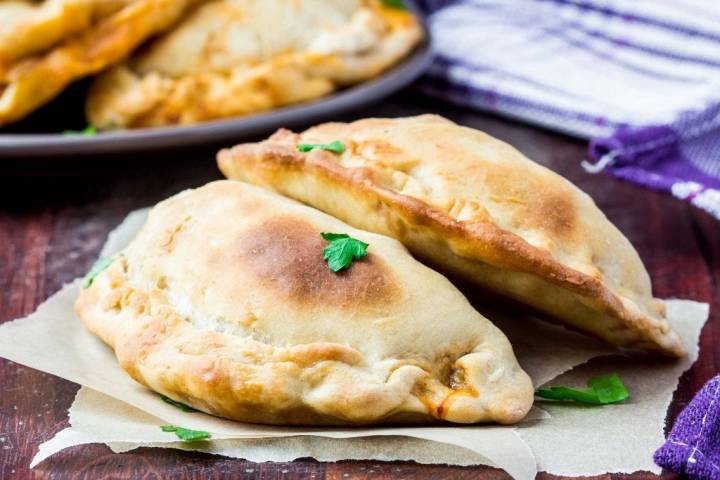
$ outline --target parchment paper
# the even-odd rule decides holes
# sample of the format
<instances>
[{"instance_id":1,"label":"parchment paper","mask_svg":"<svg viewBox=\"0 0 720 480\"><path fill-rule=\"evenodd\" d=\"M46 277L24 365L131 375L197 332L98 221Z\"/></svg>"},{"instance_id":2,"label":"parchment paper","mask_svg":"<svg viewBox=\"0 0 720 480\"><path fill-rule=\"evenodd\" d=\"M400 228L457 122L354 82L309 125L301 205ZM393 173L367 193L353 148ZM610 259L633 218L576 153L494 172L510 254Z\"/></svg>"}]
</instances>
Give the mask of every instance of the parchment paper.
<instances>
[{"instance_id":1,"label":"parchment paper","mask_svg":"<svg viewBox=\"0 0 720 480\"><path fill-rule=\"evenodd\" d=\"M0 356L72 381L94 390L82 389L71 409L71 426L42 446L34 464L61 449L78 443L105 442L120 450L149 445L191 448L258 461L281 460L310 456L326 461L361 458L382 460L401 459L428 463L487 464L503 468L514 477L522 480L534 478L536 471L535 450L540 469L557 473L585 474L653 468L649 452L661 443L664 416L678 378L696 356L696 352L686 361L660 364L625 357L615 365L589 365L601 372L618 371L631 389L632 400L630 404L582 409L565 405L550 407L553 419L535 409L518 431L515 427L485 426L458 426L354 428L308 428L261 426L228 421L200 413L185 413L161 401L157 395L134 382L120 369L112 351L86 330L72 312L80 281L76 280L48 299L33 315L0 326ZM606 345L530 317L505 318L499 316L491 318L510 338L520 362L538 386L593 357L610 353ZM699 332L707 317L707 305L680 301L669 301L670 320L690 346L696 345ZM147 211L139 211L130 215L110 236L102 255L110 255L124 247L142 225ZM167 423L212 432L214 441L193 445L179 444L171 433L160 432L158 426ZM583 384L590 371L569 372L563 380ZM622 461L610 454L602 456L602 452L620 452Z\"/></svg>"},{"instance_id":2,"label":"parchment paper","mask_svg":"<svg viewBox=\"0 0 720 480\"><path fill-rule=\"evenodd\" d=\"M314 436L300 436L258 439L221 439L193 444L178 442L174 436L163 432L157 427L164 422L122 402L90 389L82 387L69 413L72 427L64 430L42 445L33 463L38 463L54 453L70 446L85 443L107 443L116 451L125 451L142 446L151 446L197 450L255 461L288 461L302 457L311 457L325 461L335 461L339 459L412 460L424 463L449 463L462 465L493 464L489 460L476 452L441 441L433 442L418 438L398 436L403 432L393 431L394 436L374 436L375 432L362 430L358 431L358 435L372 434L373 436L346 438L341 441L333 438ZM527 449L516 436L512 441L514 447L502 452L501 462L510 464L514 460L515 448ZM503 438L511 429L492 426L499 432L484 432L481 440L489 440L488 433ZM439 434L445 429L437 428Z\"/></svg>"},{"instance_id":3,"label":"parchment paper","mask_svg":"<svg viewBox=\"0 0 720 480\"><path fill-rule=\"evenodd\" d=\"M643 470L659 473L661 469L652 462L652 454L664 441L663 431L667 410L681 374L691 366L698 354L697 342L701 328L709 314L708 304L687 301L667 300L668 317L690 351L686 359L675 361L644 357L608 357L595 359L554 380L556 384L583 386L588 378L608 372L618 372L631 393L629 400L621 404L598 408L538 402L537 405L548 410L552 417L527 428L521 426L518 433L529 444L537 459L539 470L571 476L604 474L609 471L626 473Z\"/></svg>"}]
</instances>

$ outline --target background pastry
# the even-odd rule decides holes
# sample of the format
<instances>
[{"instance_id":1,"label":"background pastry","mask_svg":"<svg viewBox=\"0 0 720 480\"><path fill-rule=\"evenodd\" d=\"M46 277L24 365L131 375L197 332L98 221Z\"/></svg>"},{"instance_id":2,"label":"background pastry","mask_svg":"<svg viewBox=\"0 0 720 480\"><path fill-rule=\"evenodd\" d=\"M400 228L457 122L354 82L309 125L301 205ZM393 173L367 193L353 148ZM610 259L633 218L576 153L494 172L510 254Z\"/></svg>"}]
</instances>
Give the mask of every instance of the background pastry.
<instances>
[{"instance_id":1,"label":"background pastry","mask_svg":"<svg viewBox=\"0 0 720 480\"><path fill-rule=\"evenodd\" d=\"M283 129L264 142L240 145L218 153L219 166L227 177L258 184L323 210L357 227L398 238L416 255L445 270L548 313L574 326L622 347L649 349L677 357L685 354L680 339L664 319L664 303L652 296L650 279L635 249L586 194L557 174L527 159L514 148L485 134L433 115L394 119L367 119L348 124L330 123L312 128L298 135ZM299 143L324 143L340 140L346 148L339 154L320 149L301 154L296 147Z\"/></svg>"},{"instance_id":2,"label":"background pastry","mask_svg":"<svg viewBox=\"0 0 720 480\"><path fill-rule=\"evenodd\" d=\"M101 129L135 128L190 123L257 112L324 96L338 88L374 77L406 55L421 40L422 30L414 16L406 10L384 6L379 0L262 0L216 0L205 3L190 14L175 28L123 63L100 75L94 82L87 100L86 114L91 123Z\"/></svg>"},{"instance_id":3,"label":"background pastry","mask_svg":"<svg viewBox=\"0 0 720 480\"><path fill-rule=\"evenodd\" d=\"M31 54L41 52L62 40L91 26L103 18L116 12L135 0L46 0L42 1L24 0L3 0L0 4L0 65L6 65L10 62Z\"/></svg>"},{"instance_id":4,"label":"background pastry","mask_svg":"<svg viewBox=\"0 0 720 480\"><path fill-rule=\"evenodd\" d=\"M202 0L133 0L123 7L122 2L109 4L95 10L90 4L58 3L57 8L73 8L72 14L50 17L51 22L46 25L47 37L36 46L54 41L64 34L80 28L78 32L51 46L48 50L21 58L0 67L0 126L20 119L52 99L73 81L95 73L123 59L140 44L151 36L172 26L189 7ZM112 11L112 7L121 7L117 11L82 30L93 13ZM10 57L23 50L30 51L35 50L36 44L28 44L6 54ZM57 31L50 32L52 24Z\"/></svg>"},{"instance_id":5,"label":"background pastry","mask_svg":"<svg viewBox=\"0 0 720 480\"><path fill-rule=\"evenodd\" d=\"M512 423L522 419L534 401L529 377L519 368L509 342L499 330L477 312L446 278L415 261L397 240L354 229L325 214L262 189L240 182L221 181L179 194L155 206L142 230L128 247L80 293L75 309L86 326L114 349L121 365L134 379L156 391L206 412L243 421L288 424L353 424L442 420L465 423L492 421ZM339 273L332 272L323 259L323 231L347 234L368 244L367 255Z\"/></svg>"}]
</instances>

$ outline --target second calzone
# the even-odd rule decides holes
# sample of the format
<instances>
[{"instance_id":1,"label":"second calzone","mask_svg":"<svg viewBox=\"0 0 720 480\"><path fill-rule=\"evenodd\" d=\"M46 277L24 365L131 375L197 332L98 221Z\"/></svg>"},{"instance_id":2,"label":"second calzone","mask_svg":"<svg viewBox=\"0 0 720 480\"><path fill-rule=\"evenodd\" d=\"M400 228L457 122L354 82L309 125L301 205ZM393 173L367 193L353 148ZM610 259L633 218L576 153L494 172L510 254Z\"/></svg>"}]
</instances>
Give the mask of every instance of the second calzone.
<instances>
[{"instance_id":1,"label":"second calzone","mask_svg":"<svg viewBox=\"0 0 720 480\"><path fill-rule=\"evenodd\" d=\"M350 123L328 123L297 134L283 129L264 142L237 146L219 153L219 166L227 177L259 184L323 210L359 228L386 234L402 241L414 254L440 268L531 306L619 346L655 350L671 356L683 356L685 351L680 339L666 321L664 303L652 296L650 279L635 249L586 194L562 177L526 158L511 146L474 129L462 127L435 115L395 119L368 119Z\"/></svg>"},{"instance_id":2,"label":"second calzone","mask_svg":"<svg viewBox=\"0 0 720 480\"><path fill-rule=\"evenodd\" d=\"M153 41L126 61L98 76L88 94L86 109L88 118L93 125L103 130L182 125L260 112L322 97L334 91L375 77L407 55L424 35L420 24L408 10L390 7L377 0L215 0L206 2L183 19L176 28Z\"/></svg>"},{"instance_id":3,"label":"second calzone","mask_svg":"<svg viewBox=\"0 0 720 480\"><path fill-rule=\"evenodd\" d=\"M388 237L357 230L328 215L268 191L240 182L221 181L178 194L155 207L137 237L107 268L85 284L75 309L86 326L114 349L121 365L138 383L202 411L237 420L273 424L357 424L443 420L463 423L486 422L514 423L521 420L533 404L533 389L529 378L519 366L506 336L477 312L446 278L415 260L399 242ZM330 269L335 257L324 260L328 237L350 236L334 253L359 240L367 245L365 254L337 272Z\"/></svg>"},{"instance_id":4,"label":"second calzone","mask_svg":"<svg viewBox=\"0 0 720 480\"><path fill-rule=\"evenodd\" d=\"M98 72L120 61L150 37L173 26L189 8L203 0L136 0L124 2L117 0L109 1L91 8L91 3L73 5L79 10L66 12L53 10L71 8L72 2L52 2L48 7L45 29L55 28L56 32L46 31L47 38L42 38L39 33L30 33L25 29L0 28L0 42L5 36L16 39L0 48L0 126L20 120L51 100L73 82L79 79ZM27 14L27 29L43 31L42 10L30 10ZM0 15L13 13L7 8L0 7ZM13 23L24 20L13 15ZM89 17L85 22L80 16L80 12ZM35 41L31 42L21 41L24 36Z\"/></svg>"}]
</instances>

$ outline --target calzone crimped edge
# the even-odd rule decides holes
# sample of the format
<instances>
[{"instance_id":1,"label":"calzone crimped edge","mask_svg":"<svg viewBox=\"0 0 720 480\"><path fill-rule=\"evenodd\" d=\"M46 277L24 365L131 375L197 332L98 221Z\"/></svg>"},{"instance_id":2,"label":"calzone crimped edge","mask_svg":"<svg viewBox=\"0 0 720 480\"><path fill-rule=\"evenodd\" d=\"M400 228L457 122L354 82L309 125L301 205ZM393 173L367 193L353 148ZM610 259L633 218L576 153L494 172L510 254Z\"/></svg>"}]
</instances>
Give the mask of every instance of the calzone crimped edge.
<instances>
[{"instance_id":1,"label":"calzone crimped edge","mask_svg":"<svg viewBox=\"0 0 720 480\"><path fill-rule=\"evenodd\" d=\"M621 347L655 350L671 356L684 356L682 341L665 320L664 302L652 296L650 279L634 247L595 205L591 198L561 176L527 159L513 147L486 134L431 114L414 117L394 119L367 119L347 124L330 122L297 134L282 129L266 141L238 146L218 153L219 166L227 177L261 185L329 213L354 226L394 237L404 243L411 252L442 270L458 275L486 288L529 305ZM300 154L297 143L321 143L341 140L347 149L340 155L322 149Z\"/></svg>"},{"instance_id":2,"label":"calzone crimped edge","mask_svg":"<svg viewBox=\"0 0 720 480\"><path fill-rule=\"evenodd\" d=\"M119 62L149 37L173 26L189 8L204 0L133 0L109 15L44 50L15 60L5 65L0 64L0 126L19 120L52 99L73 81L98 72L111 65Z\"/></svg>"},{"instance_id":3,"label":"calzone crimped edge","mask_svg":"<svg viewBox=\"0 0 720 480\"><path fill-rule=\"evenodd\" d=\"M268 191L242 182L220 181L175 196L155 206L137 237L79 296L75 310L86 326L114 349L121 365L134 379L156 391L208 413L243 421L276 424L358 424L444 420L459 423L488 422L512 423L521 420L532 405L533 391L530 379L520 367L504 334L478 313L446 278L416 261L399 242L388 237L357 230L328 215ZM347 234L369 244L366 257L333 274L323 259L323 231Z\"/></svg>"}]
</instances>

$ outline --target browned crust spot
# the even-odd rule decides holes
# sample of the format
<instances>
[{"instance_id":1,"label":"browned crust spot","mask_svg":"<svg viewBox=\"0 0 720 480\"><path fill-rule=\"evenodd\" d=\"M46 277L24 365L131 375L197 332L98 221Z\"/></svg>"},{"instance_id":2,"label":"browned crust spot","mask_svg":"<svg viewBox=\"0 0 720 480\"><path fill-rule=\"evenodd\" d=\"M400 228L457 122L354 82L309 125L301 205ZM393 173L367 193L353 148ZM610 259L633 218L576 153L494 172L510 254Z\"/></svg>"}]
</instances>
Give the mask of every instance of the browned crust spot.
<instances>
[{"instance_id":1,"label":"browned crust spot","mask_svg":"<svg viewBox=\"0 0 720 480\"><path fill-rule=\"evenodd\" d=\"M384 263L370 250L365 258L353 262L349 268L336 273L330 270L321 254L327 242L320 236L320 232L309 224L290 217L276 217L244 233L238 241L236 253L240 262L245 263L254 272L258 282L277 291L280 295L297 303L308 305L367 306L391 305L397 302L399 289Z\"/></svg>"}]
</instances>

